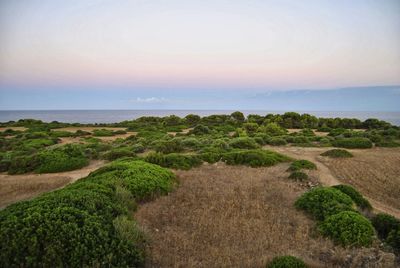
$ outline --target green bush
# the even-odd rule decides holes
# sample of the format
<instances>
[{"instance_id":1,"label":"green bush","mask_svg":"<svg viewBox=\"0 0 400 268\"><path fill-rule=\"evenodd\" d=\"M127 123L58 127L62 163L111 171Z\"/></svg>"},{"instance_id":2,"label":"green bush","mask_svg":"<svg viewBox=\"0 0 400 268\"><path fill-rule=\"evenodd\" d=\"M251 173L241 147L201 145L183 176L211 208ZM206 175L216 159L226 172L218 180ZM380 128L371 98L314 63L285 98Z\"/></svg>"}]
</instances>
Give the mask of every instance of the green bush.
<instances>
[{"instance_id":1,"label":"green bush","mask_svg":"<svg viewBox=\"0 0 400 268\"><path fill-rule=\"evenodd\" d=\"M154 149L158 152L165 153L163 154L175 153L183 151L184 148L182 144L180 139L175 138L170 140L165 140L157 141L154 145Z\"/></svg>"},{"instance_id":2,"label":"green bush","mask_svg":"<svg viewBox=\"0 0 400 268\"><path fill-rule=\"evenodd\" d=\"M377 231L378 235L381 239L386 239L391 231L395 230L400 229L400 220L391 215L383 213L380 213L376 215L371 219L373 225Z\"/></svg>"},{"instance_id":3,"label":"green bush","mask_svg":"<svg viewBox=\"0 0 400 268\"><path fill-rule=\"evenodd\" d=\"M135 153L143 153L145 151L145 147L140 143L135 143L137 144L132 145L132 151Z\"/></svg>"},{"instance_id":4,"label":"green bush","mask_svg":"<svg viewBox=\"0 0 400 268\"><path fill-rule=\"evenodd\" d=\"M272 151L262 150L246 150L242 151L235 151L222 154L222 160L226 162L227 164L232 165L247 165L252 167L271 166L282 162L289 161L290 158L278 153Z\"/></svg>"},{"instance_id":5,"label":"green bush","mask_svg":"<svg viewBox=\"0 0 400 268\"><path fill-rule=\"evenodd\" d=\"M370 221L361 215L355 212L349 211L344 211L337 214L328 217L319 225L319 229L322 234L331 238L336 242L344 246L356 246L354 247L370 246L373 240L374 232L373 226Z\"/></svg>"},{"instance_id":6,"label":"green bush","mask_svg":"<svg viewBox=\"0 0 400 268\"><path fill-rule=\"evenodd\" d=\"M342 138L332 141L332 145L336 147L348 148L350 149L355 148L364 149L368 148L372 148L373 145L371 141L367 138L358 137L354 137L352 138Z\"/></svg>"},{"instance_id":7,"label":"green bush","mask_svg":"<svg viewBox=\"0 0 400 268\"><path fill-rule=\"evenodd\" d=\"M9 174L21 174L31 172L38 168L40 164L38 157L35 155L23 155L19 156L16 156L12 158L9 162L5 161L4 160L4 165L7 165L7 169Z\"/></svg>"},{"instance_id":8,"label":"green bush","mask_svg":"<svg viewBox=\"0 0 400 268\"><path fill-rule=\"evenodd\" d=\"M174 175L169 171L158 166L140 161L124 161L115 161L109 165L94 172L90 176L70 185L63 189L46 194L32 200L13 204L0 212L0 267L7 267L133 267L142 266L144 262L144 237L134 221L129 218L126 203L126 198L131 196L124 194L123 203L117 193L120 186L128 190L132 196L140 200L170 191L174 182Z\"/></svg>"},{"instance_id":9,"label":"green bush","mask_svg":"<svg viewBox=\"0 0 400 268\"><path fill-rule=\"evenodd\" d=\"M346 194L350 197L359 208L368 210L372 210L372 207L368 200L363 197L358 191L349 185L335 185L334 188L337 189Z\"/></svg>"},{"instance_id":10,"label":"green bush","mask_svg":"<svg viewBox=\"0 0 400 268\"><path fill-rule=\"evenodd\" d=\"M217 152L206 152L199 154L200 159L208 163L215 163L221 160L222 154Z\"/></svg>"},{"instance_id":11,"label":"green bush","mask_svg":"<svg viewBox=\"0 0 400 268\"><path fill-rule=\"evenodd\" d=\"M260 131L267 134L271 136L278 136L285 135L287 132L287 130L279 126L278 124L274 123L268 123L268 124L260 128Z\"/></svg>"},{"instance_id":12,"label":"green bush","mask_svg":"<svg viewBox=\"0 0 400 268\"><path fill-rule=\"evenodd\" d=\"M89 164L89 162L85 155L83 150L81 146L76 145L72 144L67 145L50 150L46 150L40 151L37 156L38 165L34 172L43 173L49 173L67 171L81 168Z\"/></svg>"},{"instance_id":13,"label":"green bush","mask_svg":"<svg viewBox=\"0 0 400 268\"><path fill-rule=\"evenodd\" d=\"M386 243L392 247L396 253L400 253L400 228L398 228L393 230L392 230L389 234L387 238Z\"/></svg>"},{"instance_id":14,"label":"green bush","mask_svg":"<svg viewBox=\"0 0 400 268\"><path fill-rule=\"evenodd\" d=\"M94 137L95 136L100 136L98 137L107 136L114 136L114 132L112 130L104 129L95 129L95 131L94 129L92 133Z\"/></svg>"},{"instance_id":15,"label":"green bush","mask_svg":"<svg viewBox=\"0 0 400 268\"><path fill-rule=\"evenodd\" d=\"M110 161L115 160L119 158L126 157L134 157L135 155L135 154L131 148L123 147L121 148L116 148L104 153L102 156L102 158Z\"/></svg>"},{"instance_id":16,"label":"green bush","mask_svg":"<svg viewBox=\"0 0 400 268\"><path fill-rule=\"evenodd\" d=\"M352 204L353 206L353 201L349 196L334 188L328 187L317 187L305 193L296 200L295 205L298 209L302 209L310 214L318 220L323 220L329 216L336 214L343 211L353 211Z\"/></svg>"},{"instance_id":17,"label":"green bush","mask_svg":"<svg viewBox=\"0 0 400 268\"><path fill-rule=\"evenodd\" d=\"M259 148L259 146L256 141L252 138L246 137L237 137L239 138L234 138L229 142L229 146L233 148L242 149L255 149Z\"/></svg>"},{"instance_id":18,"label":"green bush","mask_svg":"<svg viewBox=\"0 0 400 268\"><path fill-rule=\"evenodd\" d=\"M377 142L375 145L379 147L400 147L400 142L392 141L380 141L382 142Z\"/></svg>"},{"instance_id":19,"label":"green bush","mask_svg":"<svg viewBox=\"0 0 400 268\"><path fill-rule=\"evenodd\" d=\"M145 157L145 161L165 167L176 169L180 169L187 170L193 167L196 167L202 164L202 161L198 156L194 155L188 155L172 153L170 154L155 153L151 153Z\"/></svg>"},{"instance_id":20,"label":"green bush","mask_svg":"<svg viewBox=\"0 0 400 268\"><path fill-rule=\"evenodd\" d=\"M271 145L276 146L286 145L287 143L287 142L284 138L276 137L272 137L268 139L267 144Z\"/></svg>"},{"instance_id":21,"label":"green bush","mask_svg":"<svg viewBox=\"0 0 400 268\"><path fill-rule=\"evenodd\" d=\"M300 171L296 171L292 172L289 176L289 179L300 181L303 181L308 180L309 176L305 173Z\"/></svg>"},{"instance_id":22,"label":"green bush","mask_svg":"<svg viewBox=\"0 0 400 268\"><path fill-rule=\"evenodd\" d=\"M276 257L265 267L270 268L307 268L307 266L301 259L291 256L278 256L280 257Z\"/></svg>"},{"instance_id":23,"label":"green bush","mask_svg":"<svg viewBox=\"0 0 400 268\"><path fill-rule=\"evenodd\" d=\"M317 169L316 165L310 161L306 160L294 160L296 161L292 162L288 170L291 171L298 171L302 169L306 169L313 170Z\"/></svg>"},{"instance_id":24,"label":"green bush","mask_svg":"<svg viewBox=\"0 0 400 268\"><path fill-rule=\"evenodd\" d=\"M192 130L190 130L188 134L200 135L209 134L210 132L210 131L209 127L201 124L198 124L200 125L196 125Z\"/></svg>"},{"instance_id":25,"label":"green bush","mask_svg":"<svg viewBox=\"0 0 400 268\"><path fill-rule=\"evenodd\" d=\"M333 158L349 158L354 156L349 152L347 150L339 149L331 149L333 150L329 150L321 154L321 156L325 156Z\"/></svg>"}]
</instances>

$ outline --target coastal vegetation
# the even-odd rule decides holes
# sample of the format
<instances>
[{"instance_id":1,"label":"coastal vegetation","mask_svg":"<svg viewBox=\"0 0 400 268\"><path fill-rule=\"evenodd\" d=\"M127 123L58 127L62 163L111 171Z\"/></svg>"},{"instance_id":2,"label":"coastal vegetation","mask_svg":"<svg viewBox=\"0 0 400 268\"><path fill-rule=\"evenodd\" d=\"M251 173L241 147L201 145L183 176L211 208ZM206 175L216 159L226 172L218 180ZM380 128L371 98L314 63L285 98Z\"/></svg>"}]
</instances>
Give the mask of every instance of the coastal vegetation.
<instances>
[{"instance_id":1,"label":"coastal vegetation","mask_svg":"<svg viewBox=\"0 0 400 268\"><path fill-rule=\"evenodd\" d=\"M71 124L30 119L0 123L3 130L0 134L0 171L7 175L56 173L78 170L96 161L105 162L104 166L65 187L29 200L13 204L0 211L0 266L12 267L65 266L71 267L92 266L143 266L146 256L146 246L149 241L133 214L140 205L172 191L178 184L174 173L179 174L204 167L218 167L222 162L224 167L262 170L266 167L277 168L283 172L284 183L301 190L293 195L298 199L291 202L293 210L299 209L316 221L316 229L323 236L329 237L337 245L345 247L370 247L376 239L380 239L390 251L399 253L400 221L389 214L374 214L372 205L354 185L342 184L329 187L315 187L311 183L321 166L318 159L289 153L291 148L319 149L317 156L325 161L339 162L348 161L373 147L392 147L381 149L390 150L400 145L400 128L383 121L372 119L365 120L338 118L318 118L311 115L290 112L279 115L245 115L239 111L228 115L213 115L201 117L197 115L157 117L148 116L112 124ZM268 263L266 267L307 267L303 261L291 256L280 256ZM274 198L280 198L285 192L279 191ZM229 183L219 188L228 187Z\"/></svg>"}]
</instances>

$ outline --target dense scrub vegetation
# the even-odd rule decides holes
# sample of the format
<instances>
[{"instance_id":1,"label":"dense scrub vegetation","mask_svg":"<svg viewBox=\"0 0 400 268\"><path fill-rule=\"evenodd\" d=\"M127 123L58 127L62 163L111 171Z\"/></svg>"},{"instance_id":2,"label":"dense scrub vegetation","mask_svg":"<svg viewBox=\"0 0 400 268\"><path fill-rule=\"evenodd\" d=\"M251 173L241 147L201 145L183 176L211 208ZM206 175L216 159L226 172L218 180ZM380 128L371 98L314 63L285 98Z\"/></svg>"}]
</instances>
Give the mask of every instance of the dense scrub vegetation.
<instances>
[{"instance_id":1,"label":"dense scrub vegetation","mask_svg":"<svg viewBox=\"0 0 400 268\"><path fill-rule=\"evenodd\" d=\"M276 257L265 267L270 268L307 268L307 265L300 259L296 257L292 256L279 256L277 257Z\"/></svg>"},{"instance_id":2,"label":"dense scrub vegetation","mask_svg":"<svg viewBox=\"0 0 400 268\"><path fill-rule=\"evenodd\" d=\"M235 151L229 152L222 155L222 160L226 162L229 165L247 165L252 167L271 166L281 162L290 161L290 158L278 153L272 151L262 150L237 150Z\"/></svg>"},{"instance_id":3,"label":"dense scrub vegetation","mask_svg":"<svg viewBox=\"0 0 400 268\"><path fill-rule=\"evenodd\" d=\"M352 138L343 138L335 140L332 143L332 145L336 147L349 148L360 148L358 149L372 148L373 144L368 138L358 137L354 137Z\"/></svg>"},{"instance_id":4,"label":"dense scrub vegetation","mask_svg":"<svg viewBox=\"0 0 400 268\"><path fill-rule=\"evenodd\" d=\"M145 116L132 120L109 124L68 124L55 121L48 123L32 119L25 119L14 122L0 123L0 126L10 128L0 133L0 171L6 171L10 173L22 173L34 171L38 164L38 154L44 159L47 153L45 149L50 148L60 142L60 138L73 137L81 140L81 146L88 160L100 158L110 160L125 157L133 157L146 151L153 150L167 155L173 153L194 154L204 161L212 163L221 159L225 153L230 153L236 149L247 150L254 150L266 145L281 146L285 145L321 147L332 146L347 148L370 148L374 145L389 147L400 145L400 128L376 119L369 119L362 122L356 119L324 118L317 118L308 114L301 114L290 112L282 114L252 115L245 116L240 112L235 112L230 115L213 115L202 117L191 114L181 118L173 115L164 117ZM78 129L74 133L59 129L63 127L98 127L92 133ZM74 160L70 167L55 167L48 170L67 170L80 167L85 162ZM328 157L342 157L349 156L345 151L333 150L325 153ZM137 133L125 138L113 138L133 130ZM314 130L329 132L328 136L315 135ZM107 144L101 140L103 136L112 138ZM288 133L287 128L298 128L299 131ZM12 130L11 127L25 127L27 130ZM105 127L119 127L124 128L119 130L110 130ZM48 172L45 167L39 172ZM57 155L60 159L65 156ZM51 153L62 154L56 151Z\"/></svg>"},{"instance_id":5,"label":"dense scrub vegetation","mask_svg":"<svg viewBox=\"0 0 400 268\"><path fill-rule=\"evenodd\" d=\"M322 234L330 237L336 242L340 243L344 246L367 246L371 245L373 238L374 233L374 229L370 221L358 213L350 211L343 211L336 214L332 215L327 218L319 225L319 229Z\"/></svg>"},{"instance_id":6,"label":"dense scrub vegetation","mask_svg":"<svg viewBox=\"0 0 400 268\"><path fill-rule=\"evenodd\" d=\"M134 267L141 266L144 261L144 237L134 220L130 216L132 212L128 210L135 207L131 202L148 199L160 194L164 194L172 189L174 182L174 175L169 171L158 166L142 162L126 160L115 162L93 173L89 176L63 189L46 194L32 200L18 203L10 206L0 212L0 267L72 267L103 266Z\"/></svg>"},{"instance_id":7,"label":"dense scrub vegetation","mask_svg":"<svg viewBox=\"0 0 400 268\"><path fill-rule=\"evenodd\" d=\"M321 156L326 156L332 158L350 158L354 156L349 152L347 150L341 149L331 149L333 150L329 150L321 154Z\"/></svg>"},{"instance_id":8,"label":"dense scrub vegetation","mask_svg":"<svg viewBox=\"0 0 400 268\"><path fill-rule=\"evenodd\" d=\"M370 210L373 208L372 207L368 200L363 197L361 193L360 193L350 185L336 185L332 187L336 189L337 189L349 196L358 207L365 210Z\"/></svg>"}]
</instances>

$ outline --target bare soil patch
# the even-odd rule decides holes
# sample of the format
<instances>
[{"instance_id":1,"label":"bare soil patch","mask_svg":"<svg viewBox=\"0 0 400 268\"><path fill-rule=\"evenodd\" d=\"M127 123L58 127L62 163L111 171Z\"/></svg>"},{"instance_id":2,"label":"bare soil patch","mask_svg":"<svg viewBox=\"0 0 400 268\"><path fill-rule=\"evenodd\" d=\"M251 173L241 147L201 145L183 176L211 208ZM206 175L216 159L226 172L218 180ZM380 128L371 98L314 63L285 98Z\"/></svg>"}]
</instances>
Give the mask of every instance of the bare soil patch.
<instances>
[{"instance_id":1,"label":"bare soil patch","mask_svg":"<svg viewBox=\"0 0 400 268\"><path fill-rule=\"evenodd\" d=\"M296 199L306 189L300 185L287 179L287 163L268 168L253 168L241 166L228 166L222 163L206 165L187 171L176 171L181 183L175 191L154 201L140 206L135 216L150 238L147 267L265 267L266 263L278 255L290 254L301 258L312 267L360 267L363 263L373 267L395 267L393 255L382 252L375 248L365 249L346 249L336 246L329 240L323 238L316 233L314 221L310 219L302 212L296 210L293 205Z\"/></svg>"},{"instance_id":2,"label":"bare soil patch","mask_svg":"<svg viewBox=\"0 0 400 268\"><path fill-rule=\"evenodd\" d=\"M23 200L29 199L39 195L40 194L61 188L68 184L86 176L91 172L103 166L106 163L103 161L92 161L89 165L81 169L72 171L56 173L38 174L26 174L16 175L0 174L0 209L10 204Z\"/></svg>"}]
</instances>

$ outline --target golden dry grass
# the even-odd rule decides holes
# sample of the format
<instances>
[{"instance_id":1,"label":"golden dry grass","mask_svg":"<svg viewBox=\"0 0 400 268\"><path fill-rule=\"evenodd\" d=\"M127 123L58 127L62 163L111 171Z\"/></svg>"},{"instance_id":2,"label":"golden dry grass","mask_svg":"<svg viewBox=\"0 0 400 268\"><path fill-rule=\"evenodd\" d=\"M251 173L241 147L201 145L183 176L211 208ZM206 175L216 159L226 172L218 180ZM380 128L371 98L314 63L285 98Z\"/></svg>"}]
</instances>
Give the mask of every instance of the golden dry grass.
<instances>
[{"instance_id":1,"label":"golden dry grass","mask_svg":"<svg viewBox=\"0 0 400 268\"><path fill-rule=\"evenodd\" d=\"M135 216L150 238L147 267L262 267L275 256L288 254L300 257L312 267L357 267L361 263L365 263L371 267L394 267L394 255L381 252L377 249L346 249L336 246L330 241L319 236L315 229L315 222L301 212L296 210L293 205L297 197L305 191L304 187L287 179L287 163L269 168L252 168L240 166L229 166L219 163L215 165L206 165L187 171L177 171L181 183L173 193L141 206Z\"/></svg>"},{"instance_id":2,"label":"golden dry grass","mask_svg":"<svg viewBox=\"0 0 400 268\"><path fill-rule=\"evenodd\" d=\"M81 169L72 171L56 173L40 174L26 174L16 175L0 174L0 209L10 204L23 200L29 199L46 192L61 188L70 183L88 175L91 172L103 166L106 163L103 161L92 161L89 165Z\"/></svg>"},{"instance_id":3,"label":"golden dry grass","mask_svg":"<svg viewBox=\"0 0 400 268\"><path fill-rule=\"evenodd\" d=\"M362 150L356 150L352 151L354 158L338 159L330 159L325 163L336 177L341 181L352 185L365 195L375 200L400 210L400 148L376 148L364 151Z\"/></svg>"}]
</instances>

